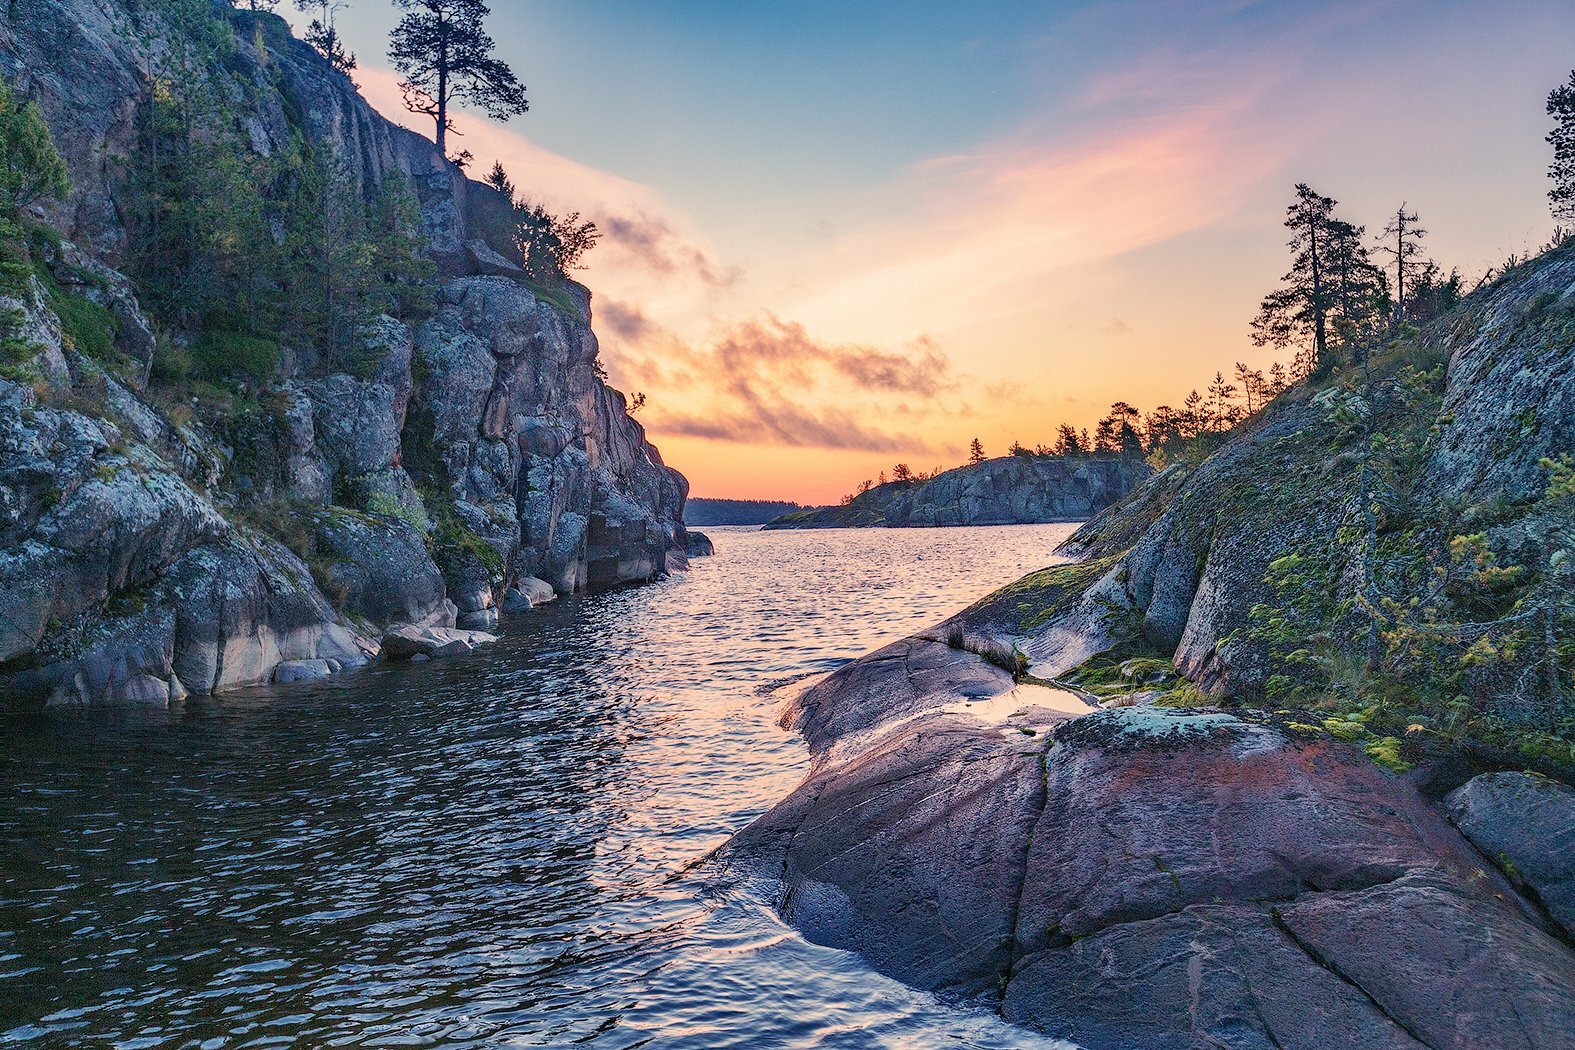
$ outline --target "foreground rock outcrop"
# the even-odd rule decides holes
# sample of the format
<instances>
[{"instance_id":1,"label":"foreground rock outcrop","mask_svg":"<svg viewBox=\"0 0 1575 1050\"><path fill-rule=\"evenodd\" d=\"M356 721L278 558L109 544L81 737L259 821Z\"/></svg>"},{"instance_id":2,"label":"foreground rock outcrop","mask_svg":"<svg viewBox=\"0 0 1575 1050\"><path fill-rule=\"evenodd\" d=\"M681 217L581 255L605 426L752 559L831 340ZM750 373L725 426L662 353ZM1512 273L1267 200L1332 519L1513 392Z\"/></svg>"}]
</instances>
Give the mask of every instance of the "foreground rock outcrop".
<instances>
[{"instance_id":1,"label":"foreground rock outcrop","mask_svg":"<svg viewBox=\"0 0 1575 1050\"><path fill-rule=\"evenodd\" d=\"M737 836L722 853L729 867L763 881L785 917L815 942L859 951L881 970L917 986L994 1003L1006 1018L1094 1050L1135 1047L1552 1047L1575 1025L1575 954L1554 924L1452 826L1437 800L1374 764L1363 752L1291 717L1143 707L1097 711L1067 692L1015 681L1011 672L964 647L984 648L979 637L963 634L955 646L929 636L906 640L849 665L803 693L784 716L812 748L813 771L794 793ZM1538 856L1556 856L1566 824L1522 832Z\"/></svg>"},{"instance_id":2,"label":"foreground rock outcrop","mask_svg":"<svg viewBox=\"0 0 1575 1050\"><path fill-rule=\"evenodd\" d=\"M554 595L645 582L685 566L684 477L668 467L600 373L588 291L565 279L541 285L522 270L509 201L441 157L429 141L384 119L311 47L291 36L283 20L214 3L207 17L118 0L31 0L0 22L0 73L40 107L72 177L70 198L33 207L26 245L14 240L0 304L6 359L0 373L0 691L10 703L149 703L271 680L310 680L375 658L385 635L487 628ZM146 70L184 62L211 63L189 74L223 90L222 120L257 158L288 154L304 138L362 201L396 190L413 196L416 252L430 264L430 307L405 317L368 317L335 348L278 332L278 361L245 374L152 378L157 348L185 345L187 333L145 315L136 293L135 195L150 96Z\"/></svg>"},{"instance_id":3,"label":"foreground rock outcrop","mask_svg":"<svg viewBox=\"0 0 1575 1050\"><path fill-rule=\"evenodd\" d=\"M1003 457L955 468L922 481L890 482L876 486L840 506L813 508L783 514L764 525L768 529L851 527L920 527L1046 523L1084 520L1113 504L1153 471L1141 460L1046 457L1025 454Z\"/></svg>"}]
</instances>

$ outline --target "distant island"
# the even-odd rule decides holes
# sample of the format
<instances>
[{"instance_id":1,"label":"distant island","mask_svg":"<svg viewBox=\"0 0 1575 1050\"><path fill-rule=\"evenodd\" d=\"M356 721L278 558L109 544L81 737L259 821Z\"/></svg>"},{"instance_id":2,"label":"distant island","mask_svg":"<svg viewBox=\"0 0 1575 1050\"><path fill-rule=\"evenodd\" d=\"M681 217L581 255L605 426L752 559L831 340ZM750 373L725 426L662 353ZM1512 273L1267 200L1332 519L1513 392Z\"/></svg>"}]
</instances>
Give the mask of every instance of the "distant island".
<instances>
[{"instance_id":1,"label":"distant island","mask_svg":"<svg viewBox=\"0 0 1575 1050\"><path fill-rule=\"evenodd\" d=\"M1024 449L1004 457L985 459L932 475L913 475L898 470L900 478L865 487L836 506L799 509L772 519L764 527L771 530L852 527L925 527L1046 523L1084 520L1106 509L1154 472L1141 458L1044 455Z\"/></svg>"},{"instance_id":2,"label":"distant island","mask_svg":"<svg viewBox=\"0 0 1575 1050\"><path fill-rule=\"evenodd\" d=\"M724 499L690 497L685 504L684 517L686 526L709 526L762 525L780 516L805 509L800 503L788 501Z\"/></svg>"}]
</instances>

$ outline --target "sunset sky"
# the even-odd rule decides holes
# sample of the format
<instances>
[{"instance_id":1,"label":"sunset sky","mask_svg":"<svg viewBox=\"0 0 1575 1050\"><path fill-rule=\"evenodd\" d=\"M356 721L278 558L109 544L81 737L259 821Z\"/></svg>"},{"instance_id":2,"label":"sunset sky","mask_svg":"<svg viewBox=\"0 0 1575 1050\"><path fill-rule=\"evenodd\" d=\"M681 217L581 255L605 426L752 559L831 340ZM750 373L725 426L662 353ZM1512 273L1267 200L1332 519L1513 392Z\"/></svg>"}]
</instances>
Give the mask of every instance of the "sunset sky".
<instances>
[{"instance_id":1,"label":"sunset sky","mask_svg":"<svg viewBox=\"0 0 1575 1050\"><path fill-rule=\"evenodd\" d=\"M596 329L614 385L649 395L642 417L667 461L690 477L693 495L832 501L900 459L920 469L959 464L975 435L991 454L1052 439L1058 421L1091 426L1114 400L1173 405L1238 360L1266 368L1272 358L1247 338L1256 303L1287 267L1283 210L1298 180L1340 200L1339 214L1376 232L1402 200L1421 215L1431 255L1471 277L1548 239L1544 96L1575 67L1575 5L1563 2L1032 2L617 0L493 0L492 35L530 93L531 111L505 127L461 115L455 146L473 152L478 176L500 158L528 197L596 220L606 236L579 277L595 291ZM358 0L339 17L366 95L388 115L430 135L430 121L401 112L385 41L398 12L381 0Z\"/></svg>"}]
</instances>

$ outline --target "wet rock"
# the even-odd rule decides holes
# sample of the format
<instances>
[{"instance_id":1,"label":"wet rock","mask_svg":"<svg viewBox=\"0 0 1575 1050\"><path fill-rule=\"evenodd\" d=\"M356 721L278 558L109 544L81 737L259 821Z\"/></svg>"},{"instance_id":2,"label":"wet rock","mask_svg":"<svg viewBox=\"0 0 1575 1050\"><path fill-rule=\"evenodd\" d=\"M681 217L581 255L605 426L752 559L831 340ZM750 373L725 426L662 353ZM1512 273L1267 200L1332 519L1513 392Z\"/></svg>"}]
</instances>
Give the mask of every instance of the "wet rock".
<instances>
[{"instance_id":1,"label":"wet rock","mask_svg":"<svg viewBox=\"0 0 1575 1050\"><path fill-rule=\"evenodd\" d=\"M1575 789L1535 774L1516 772L1500 772L1476 777L1447 797L1450 817L1463 833L1516 883L1530 891L1567 934L1575 935Z\"/></svg>"},{"instance_id":2,"label":"wet rock","mask_svg":"<svg viewBox=\"0 0 1575 1050\"><path fill-rule=\"evenodd\" d=\"M296 660L281 662L273 671L273 681L277 684L292 684L322 680L336 672L334 668L328 660Z\"/></svg>"},{"instance_id":3,"label":"wet rock","mask_svg":"<svg viewBox=\"0 0 1575 1050\"><path fill-rule=\"evenodd\" d=\"M505 594L502 606L503 611L507 613L523 612L555 599L556 595L551 586L542 580L529 576L519 579Z\"/></svg>"},{"instance_id":4,"label":"wet rock","mask_svg":"<svg viewBox=\"0 0 1575 1050\"><path fill-rule=\"evenodd\" d=\"M499 614L497 609L489 607L461 614L457 620L457 627L469 630L483 630L496 626L499 622Z\"/></svg>"},{"instance_id":5,"label":"wet rock","mask_svg":"<svg viewBox=\"0 0 1575 1050\"><path fill-rule=\"evenodd\" d=\"M459 655L469 652L482 645L497 641L497 636L485 632L436 627L420 627L413 625L401 625L386 632L382 638L382 652L389 660L409 659L419 655L428 658Z\"/></svg>"},{"instance_id":6,"label":"wet rock","mask_svg":"<svg viewBox=\"0 0 1575 1050\"><path fill-rule=\"evenodd\" d=\"M1278 920L1309 956L1358 988L1382 1010L1429 1046L1539 1048L1560 1045L1575 1028L1575 956L1512 904L1484 891L1481 878L1471 881L1418 872L1392 882L1357 891L1309 895L1277 910Z\"/></svg>"},{"instance_id":7,"label":"wet rock","mask_svg":"<svg viewBox=\"0 0 1575 1050\"><path fill-rule=\"evenodd\" d=\"M1035 953L1018 964L1007 986L1002 1011L1007 1019L1071 1041L1090 1050L1122 1050L1129 1047L1229 1047L1267 1050L1323 1047L1420 1048L1424 1046L1372 1003L1362 991L1312 960L1276 923L1264 908L1199 904L1155 918L1118 925L1058 949Z\"/></svg>"},{"instance_id":8,"label":"wet rock","mask_svg":"<svg viewBox=\"0 0 1575 1050\"><path fill-rule=\"evenodd\" d=\"M1386 773L1353 747L1219 711L1136 707L1100 710L1082 717L1040 714L1031 737L1019 719L970 718L965 693L996 695L1011 679L975 655L916 638L857 661L809 689L791 711L816 757L811 775L795 792L736 837L723 854L728 863L776 883L780 912L814 941L860 951L881 970L922 987L999 998L1005 1017L1086 1046L1546 1046L1575 1020L1575 958L1410 783Z\"/></svg>"},{"instance_id":9,"label":"wet rock","mask_svg":"<svg viewBox=\"0 0 1575 1050\"><path fill-rule=\"evenodd\" d=\"M710 538L703 533L695 530L686 530L685 554L689 557L698 557L713 556L715 552L713 543Z\"/></svg>"}]
</instances>

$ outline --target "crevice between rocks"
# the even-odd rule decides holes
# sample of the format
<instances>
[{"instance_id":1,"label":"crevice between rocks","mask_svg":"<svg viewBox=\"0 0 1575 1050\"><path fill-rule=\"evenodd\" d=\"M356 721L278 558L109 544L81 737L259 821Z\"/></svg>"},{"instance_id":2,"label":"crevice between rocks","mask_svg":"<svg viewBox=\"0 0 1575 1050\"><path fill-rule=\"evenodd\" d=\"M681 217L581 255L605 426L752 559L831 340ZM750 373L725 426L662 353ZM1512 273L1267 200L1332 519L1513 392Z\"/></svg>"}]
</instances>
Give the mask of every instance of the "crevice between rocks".
<instances>
[{"instance_id":1,"label":"crevice between rocks","mask_svg":"<svg viewBox=\"0 0 1575 1050\"><path fill-rule=\"evenodd\" d=\"M1275 927L1313 963L1359 993L1383 1016L1429 1050L1437 1050L1414 1027L1392 1013L1376 998L1333 962L1327 959L1311 945L1304 941L1284 919L1278 908L1269 908L1269 915Z\"/></svg>"},{"instance_id":2,"label":"crevice between rocks","mask_svg":"<svg viewBox=\"0 0 1575 1050\"><path fill-rule=\"evenodd\" d=\"M1569 931L1556 919L1543 901L1535 886L1528 881L1518 881L1506 871L1500 861L1489 854L1449 816L1446 808L1445 813L1451 827L1477 856L1481 857L1488 868L1498 873L1524 911L1539 922L1546 932L1568 948L1575 950L1575 931Z\"/></svg>"},{"instance_id":3,"label":"crevice between rocks","mask_svg":"<svg viewBox=\"0 0 1575 1050\"><path fill-rule=\"evenodd\" d=\"M1011 898L1010 917L1010 941L1007 960L1000 977L997 1009L998 1013L1003 1009L1008 988L1018 964L1023 959L1022 940L1019 934L1020 911L1025 890L1035 834L1048 804L1048 754L1053 746L1053 740L1034 755L1039 774L1039 785L1034 808L1034 818L1024 842L1015 891Z\"/></svg>"}]
</instances>

